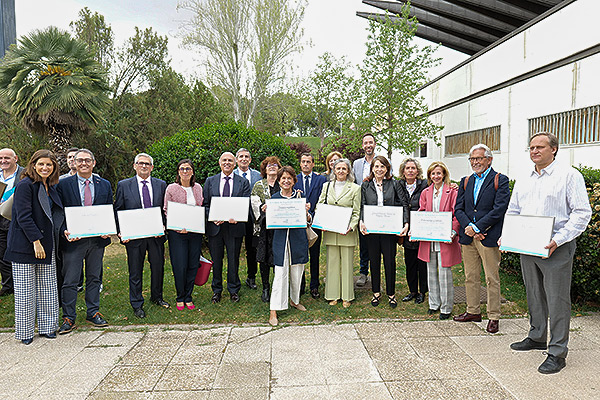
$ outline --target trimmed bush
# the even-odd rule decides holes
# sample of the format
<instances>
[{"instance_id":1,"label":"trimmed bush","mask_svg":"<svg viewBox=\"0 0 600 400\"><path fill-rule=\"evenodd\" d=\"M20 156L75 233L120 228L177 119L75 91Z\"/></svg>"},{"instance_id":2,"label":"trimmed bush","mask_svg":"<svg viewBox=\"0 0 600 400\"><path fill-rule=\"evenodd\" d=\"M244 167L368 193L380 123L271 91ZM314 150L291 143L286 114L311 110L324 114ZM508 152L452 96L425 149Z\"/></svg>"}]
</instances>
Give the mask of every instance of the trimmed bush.
<instances>
[{"instance_id":1,"label":"trimmed bush","mask_svg":"<svg viewBox=\"0 0 600 400\"><path fill-rule=\"evenodd\" d=\"M243 147L249 150L252 156L251 167L259 170L261 161L268 156L275 155L279 157L283 165L290 165L299 171L299 165L294 152L286 145L282 139L267 133L260 132L253 128L248 128L240 124L232 123L228 124L213 124L189 131L184 131L162 139L149 147L148 152L154 159L154 167L153 176L164 180L168 183L174 182L176 175L176 165L181 159L188 158L194 162L196 181L202 185L207 178L220 172L218 161L221 154L226 151L235 154L238 149Z\"/></svg>"}]
</instances>

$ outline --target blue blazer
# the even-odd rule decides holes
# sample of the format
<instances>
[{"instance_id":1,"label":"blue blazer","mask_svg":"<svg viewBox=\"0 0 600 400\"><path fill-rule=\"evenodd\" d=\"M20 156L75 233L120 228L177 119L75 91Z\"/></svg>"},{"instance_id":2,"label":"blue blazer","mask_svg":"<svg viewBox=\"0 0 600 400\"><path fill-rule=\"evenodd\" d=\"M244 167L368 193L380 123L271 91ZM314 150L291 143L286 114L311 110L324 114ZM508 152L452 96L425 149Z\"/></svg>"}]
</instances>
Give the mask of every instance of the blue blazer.
<instances>
[{"instance_id":1,"label":"blue blazer","mask_svg":"<svg viewBox=\"0 0 600 400\"><path fill-rule=\"evenodd\" d=\"M115 196L114 207L115 211L122 210L138 209L142 207L142 201L141 199L136 176L125 179L118 182ZM166 224L166 219L163 206L166 187L167 186L165 181L150 176L152 189L152 196L153 207L160 207L163 223ZM128 245L135 244L141 244L141 240L132 240L126 244ZM163 243L166 240L164 235L159 238ZM118 217L117 219L117 228L118 226Z\"/></svg>"},{"instance_id":2,"label":"blue blazer","mask_svg":"<svg viewBox=\"0 0 600 400\"><path fill-rule=\"evenodd\" d=\"M77 174L61 179L57 186L58 192L64 207L72 207L81 206L81 198ZM93 205L113 205L113 193L110 183L106 180L96 175L92 175L91 179L94 186L94 194ZM88 238L93 239L99 246L104 247L111 243L110 238L104 239L100 237ZM77 244L79 242L69 242L65 240L63 242L68 248ZM61 229L61 236L66 228L66 224Z\"/></svg>"},{"instance_id":3,"label":"blue blazer","mask_svg":"<svg viewBox=\"0 0 600 400\"><path fill-rule=\"evenodd\" d=\"M252 189L255 183L263 179L259 171L255 170L256 169L249 168L251 181L250 184L250 189ZM238 175L242 177L242 172L237 167L233 172Z\"/></svg>"},{"instance_id":4,"label":"blue blazer","mask_svg":"<svg viewBox=\"0 0 600 400\"><path fill-rule=\"evenodd\" d=\"M294 187L294 189L302 190L302 197L305 197L307 202L310 203L309 213L314 217L315 208L321 194L323 184L327 182L327 178L325 176L312 172L311 183L309 190L309 193L304 193L304 176L302 173L297 175L298 180Z\"/></svg>"},{"instance_id":5,"label":"blue blazer","mask_svg":"<svg viewBox=\"0 0 600 400\"><path fill-rule=\"evenodd\" d=\"M52 252L57 249L57 243L60 227L63 223L64 216L62 203L55 186L50 186L47 192L52 202L48 202L45 188L41 182L33 182L29 177L25 177L18 182L15 188L12 212L12 221L8 232L7 249L4 258L7 261L26 264L52 264ZM36 259L32 243L36 240L40 240L46 254L46 259Z\"/></svg>"},{"instance_id":6,"label":"blue blazer","mask_svg":"<svg viewBox=\"0 0 600 400\"><path fill-rule=\"evenodd\" d=\"M204 196L203 205L205 207L207 220L206 227L206 232L208 236L215 236L220 232L220 227L213 222L209 222L208 219L211 201L212 197L220 197L220 178L221 174L220 173L206 179L203 191ZM248 181L240 176L232 173L233 181L233 191L231 195L233 197L250 197L251 190ZM229 227L229 233L236 237L243 237L246 233L246 226L244 222L239 222L236 224L231 224Z\"/></svg>"},{"instance_id":7,"label":"blue blazer","mask_svg":"<svg viewBox=\"0 0 600 400\"><path fill-rule=\"evenodd\" d=\"M290 255L292 265L299 264L304 264L308 262L308 241L306 232L306 228L293 228L289 229L273 229L273 244L272 244L273 260L274 266L284 266L285 247L289 231ZM277 192L272 196L273 200L277 198L282 199L281 193ZM292 197L296 197L296 193L295 191Z\"/></svg>"},{"instance_id":8,"label":"blue blazer","mask_svg":"<svg viewBox=\"0 0 600 400\"><path fill-rule=\"evenodd\" d=\"M455 208L455 216L459 222L461 227L459 234L459 243L467 245L471 243L473 239L464 233L464 229L471 223L474 223L480 231L486 235L482 243L485 247L497 247L497 241L501 235L504 218L510 198L509 180L507 176L500 174L498 187L497 191L494 186L494 179L497 172L491 168L480 189L476 204L474 201L473 195L475 179L471 174L467 184L466 191L464 185L465 177L462 178L459 185Z\"/></svg>"}]
</instances>

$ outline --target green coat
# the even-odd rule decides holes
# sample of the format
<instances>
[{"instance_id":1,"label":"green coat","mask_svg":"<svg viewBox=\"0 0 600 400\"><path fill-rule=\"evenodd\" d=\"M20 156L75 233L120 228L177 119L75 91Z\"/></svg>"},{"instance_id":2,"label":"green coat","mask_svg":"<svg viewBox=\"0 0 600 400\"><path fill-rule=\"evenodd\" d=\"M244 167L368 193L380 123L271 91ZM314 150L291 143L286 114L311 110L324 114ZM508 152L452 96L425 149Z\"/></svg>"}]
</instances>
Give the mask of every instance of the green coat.
<instances>
[{"instance_id":1,"label":"green coat","mask_svg":"<svg viewBox=\"0 0 600 400\"><path fill-rule=\"evenodd\" d=\"M353 230L346 235L337 234L333 232L323 231L323 243L326 245L349 246L356 246L358 243L358 231L357 227L360 215L361 203L361 187L353 182L347 181L339 197L335 194L334 181L324 183L318 203L325 203L325 198L327 194L327 204L353 208L352 215L350 221L350 228ZM331 185L328 191L327 189L328 185Z\"/></svg>"}]
</instances>

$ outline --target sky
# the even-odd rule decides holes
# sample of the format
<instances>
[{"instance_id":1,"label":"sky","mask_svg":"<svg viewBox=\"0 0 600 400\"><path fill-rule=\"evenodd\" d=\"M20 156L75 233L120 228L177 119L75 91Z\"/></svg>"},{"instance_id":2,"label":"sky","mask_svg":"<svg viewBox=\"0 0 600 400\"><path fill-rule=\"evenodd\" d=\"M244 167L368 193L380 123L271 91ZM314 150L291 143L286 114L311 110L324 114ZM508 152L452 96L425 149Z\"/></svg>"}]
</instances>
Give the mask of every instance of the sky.
<instances>
[{"instance_id":1,"label":"sky","mask_svg":"<svg viewBox=\"0 0 600 400\"><path fill-rule=\"evenodd\" d=\"M134 35L136 25L142 29L150 27L169 39L169 53L172 60L171 64L174 69L189 78L194 77L202 78L201 57L198 52L181 47L181 23L189 18L189 11L177 10L177 0L59 0L59 7L56 1L38 0L16 0L16 23L17 37L28 33L35 29L41 29L51 25L68 31L70 22L76 20L80 9L87 6L91 10L102 14L115 33L115 45L120 46L128 38ZM295 55L292 61L295 75L301 77L307 76L317 63L319 55L329 52L338 58L344 56L351 65L359 64L364 56L368 22L363 18L356 16L357 11L377 12L378 9L362 4L361 0L309 0L303 23L305 45L302 53ZM440 47L436 55L443 58L442 64L430 72L431 77L437 76L465 59L465 55L455 51ZM420 39L416 40L423 44L432 44Z\"/></svg>"}]
</instances>

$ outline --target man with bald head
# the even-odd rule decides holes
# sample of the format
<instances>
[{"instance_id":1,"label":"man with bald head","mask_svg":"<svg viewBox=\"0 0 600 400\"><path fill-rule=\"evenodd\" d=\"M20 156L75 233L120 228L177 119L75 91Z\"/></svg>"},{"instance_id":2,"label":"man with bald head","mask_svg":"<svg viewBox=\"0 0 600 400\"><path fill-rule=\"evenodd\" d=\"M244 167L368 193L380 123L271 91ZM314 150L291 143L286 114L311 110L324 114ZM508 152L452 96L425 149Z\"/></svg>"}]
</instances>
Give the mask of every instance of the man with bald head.
<instances>
[{"instance_id":1,"label":"man with bald head","mask_svg":"<svg viewBox=\"0 0 600 400\"><path fill-rule=\"evenodd\" d=\"M18 158L15 152L9 148L0 149L0 182L6 184L5 190L0 200L0 204L9 199L14 191L14 187L20 179L23 168L17 164ZM3 260L7 245L7 238L10 221L0 215L0 268L2 288L0 290L0 296L7 295L13 293L12 264Z\"/></svg>"},{"instance_id":2,"label":"man with bald head","mask_svg":"<svg viewBox=\"0 0 600 400\"><path fill-rule=\"evenodd\" d=\"M246 223L231 220L227 221L207 221L206 228L209 244L209 249L213 264L213 273L212 288L213 292L212 303L218 303L221 299L223 288L222 274L225 249L227 250L227 289L233 302L239 302L239 292L241 285L239 277L239 259L242 241L246 231ZM248 180L238 175L233 173L236 163L234 154L225 151L219 158L219 165L222 173L207 178L203 191L204 197L203 204L208 218L212 197L247 197L249 202L251 189Z\"/></svg>"}]
</instances>

